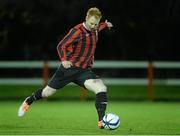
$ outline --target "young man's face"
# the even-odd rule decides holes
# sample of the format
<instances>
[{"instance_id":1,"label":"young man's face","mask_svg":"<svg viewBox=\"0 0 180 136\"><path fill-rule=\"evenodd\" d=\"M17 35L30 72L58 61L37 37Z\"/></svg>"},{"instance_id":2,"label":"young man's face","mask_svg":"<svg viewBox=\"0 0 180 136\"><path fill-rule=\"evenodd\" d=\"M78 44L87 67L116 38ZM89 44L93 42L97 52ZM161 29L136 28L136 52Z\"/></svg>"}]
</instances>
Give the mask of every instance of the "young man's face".
<instances>
[{"instance_id":1,"label":"young man's face","mask_svg":"<svg viewBox=\"0 0 180 136\"><path fill-rule=\"evenodd\" d=\"M86 28L87 26L89 30L92 31L96 30L99 24L100 20L100 19L95 18L97 17L92 16L90 17L86 17Z\"/></svg>"}]
</instances>

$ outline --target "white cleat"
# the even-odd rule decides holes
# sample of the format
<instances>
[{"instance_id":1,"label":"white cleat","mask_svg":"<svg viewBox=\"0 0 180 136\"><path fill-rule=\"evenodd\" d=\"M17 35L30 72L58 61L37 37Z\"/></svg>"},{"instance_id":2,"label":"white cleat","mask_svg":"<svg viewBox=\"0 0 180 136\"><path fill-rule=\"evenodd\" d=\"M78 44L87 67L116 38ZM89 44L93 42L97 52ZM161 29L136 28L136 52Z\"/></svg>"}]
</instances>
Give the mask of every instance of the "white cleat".
<instances>
[{"instance_id":1,"label":"white cleat","mask_svg":"<svg viewBox=\"0 0 180 136\"><path fill-rule=\"evenodd\" d=\"M25 114L29 109L30 105L27 104L26 101L29 97L27 97L19 108L18 112L18 116L21 117L23 117Z\"/></svg>"}]
</instances>

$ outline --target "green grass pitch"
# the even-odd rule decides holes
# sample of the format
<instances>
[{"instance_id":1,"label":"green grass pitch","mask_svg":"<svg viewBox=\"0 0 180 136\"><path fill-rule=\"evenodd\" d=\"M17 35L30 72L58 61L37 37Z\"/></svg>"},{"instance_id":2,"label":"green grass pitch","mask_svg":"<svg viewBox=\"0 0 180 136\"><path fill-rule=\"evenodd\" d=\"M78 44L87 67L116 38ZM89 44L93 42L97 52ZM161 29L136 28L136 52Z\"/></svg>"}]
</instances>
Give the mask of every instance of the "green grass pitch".
<instances>
[{"instance_id":1,"label":"green grass pitch","mask_svg":"<svg viewBox=\"0 0 180 136\"><path fill-rule=\"evenodd\" d=\"M180 110L178 102L123 102L109 101L107 112L111 112L115 113L120 116L121 123L118 129L114 130L101 130L97 128L97 116L95 108L93 101L51 101L43 100L34 103L31 107L29 112L22 118L17 117L17 110L22 101L0 101L0 135L64 135L132 135L171 135L180 134Z\"/></svg>"}]
</instances>

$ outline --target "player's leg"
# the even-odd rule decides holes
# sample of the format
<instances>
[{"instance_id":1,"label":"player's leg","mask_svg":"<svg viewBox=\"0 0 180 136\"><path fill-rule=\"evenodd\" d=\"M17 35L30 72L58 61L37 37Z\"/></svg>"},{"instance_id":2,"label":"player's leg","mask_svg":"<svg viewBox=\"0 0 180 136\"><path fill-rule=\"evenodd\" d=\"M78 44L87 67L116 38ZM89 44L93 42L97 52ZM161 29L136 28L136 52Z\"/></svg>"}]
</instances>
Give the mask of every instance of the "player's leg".
<instances>
[{"instance_id":1,"label":"player's leg","mask_svg":"<svg viewBox=\"0 0 180 136\"><path fill-rule=\"evenodd\" d=\"M99 128L103 128L102 121L102 119L105 114L107 103L107 88L103 83L101 79L89 79L84 82L84 86L89 90L93 91L96 95L95 105L97 110L98 116L99 117L98 126Z\"/></svg>"},{"instance_id":2,"label":"player's leg","mask_svg":"<svg viewBox=\"0 0 180 136\"><path fill-rule=\"evenodd\" d=\"M43 98L46 98L54 94L57 90L56 89L51 87L47 85L44 89L40 89L35 92L30 96L26 99L26 102L29 106L30 105L35 101Z\"/></svg>"},{"instance_id":3,"label":"player's leg","mask_svg":"<svg viewBox=\"0 0 180 136\"><path fill-rule=\"evenodd\" d=\"M96 75L90 70L89 69L85 71L80 74L76 80L75 82L74 80L75 83L88 89L89 90L93 91L95 94L96 95L95 106L96 107L99 119L99 120L98 124L99 128L103 128L102 125L102 119L105 114L105 112L107 104L107 88L104 84L101 79L98 79Z\"/></svg>"},{"instance_id":4,"label":"player's leg","mask_svg":"<svg viewBox=\"0 0 180 136\"><path fill-rule=\"evenodd\" d=\"M57 90L47 85L44 89L40 89L35 92L30 96L26 98L20 107L18 111L18 116L20 117L24 116L24 115L28 110L31 104L35 101L43 98L48 97L55 93L56 91Z\"/></svg>"},{"instance_id":5,"label":"player's leg","mask_svg":"<svg viewBox=\"0 0 180 136\"><path fill-rule=\"evenodd\" d=\"M66 78L64 69L60 66L56 71L52 78L51 79L48 83L48 84L44 89L40 89L36 91L30 96L26 98L20 107L18 112L18 116L22 117L28 110L30 105L35 101L39 100L43 98L48 97L52 95L56 92L57 89L61 88L70 82L69 80L65 80Z\"/></svg>"}]
</instances>

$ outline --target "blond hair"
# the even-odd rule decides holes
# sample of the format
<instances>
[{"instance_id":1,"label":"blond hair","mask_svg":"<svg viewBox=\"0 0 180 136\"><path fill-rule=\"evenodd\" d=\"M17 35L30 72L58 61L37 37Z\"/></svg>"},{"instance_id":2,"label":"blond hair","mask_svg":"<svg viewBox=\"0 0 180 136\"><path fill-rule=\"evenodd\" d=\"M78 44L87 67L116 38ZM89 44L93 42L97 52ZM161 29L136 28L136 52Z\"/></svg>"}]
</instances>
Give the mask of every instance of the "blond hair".
<instances>
[{"instance_id":1,"label":"blond hair","mask_svg":"<svg viewBox=\"0 0 180 136\"><path fill-rule=\"evenodd\" d=\"M97 18L97 19L101 19L102 15L100 10L98 8L94 7L92 8L90 8L87 12L87 17L89 17L93 16Z\"/></svg>"}]
</instances>

